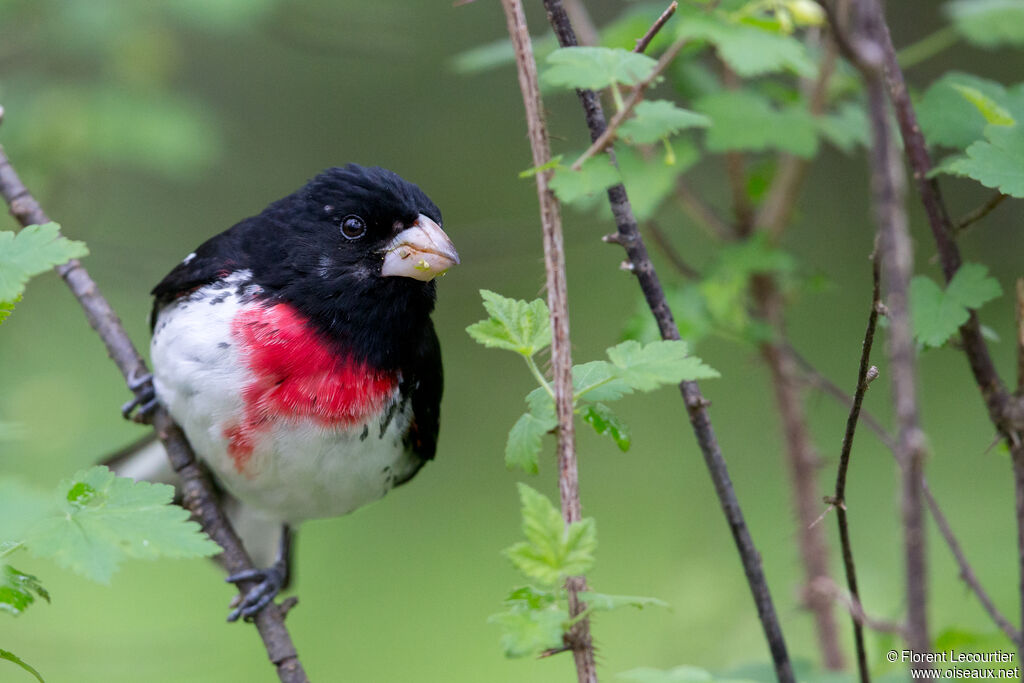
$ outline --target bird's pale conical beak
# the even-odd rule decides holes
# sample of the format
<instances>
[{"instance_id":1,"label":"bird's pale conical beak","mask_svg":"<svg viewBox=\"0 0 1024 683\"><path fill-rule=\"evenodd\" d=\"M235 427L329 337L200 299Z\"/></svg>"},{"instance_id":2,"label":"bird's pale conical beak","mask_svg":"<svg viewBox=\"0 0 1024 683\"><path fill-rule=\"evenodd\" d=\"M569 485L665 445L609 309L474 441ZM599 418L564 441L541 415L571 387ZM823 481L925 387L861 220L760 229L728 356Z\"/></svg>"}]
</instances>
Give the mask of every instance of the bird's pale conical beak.
<instances>
[{"instance_id":1,"label":"bird's pale conical beak","mask_svg":"<svg viewBox=\"0 0 1024 683\"><path fill-rule=\"evenodd\" d=\"M428 217L421 214L411 226L398 234L386 245L381 274L385 277L395 276L408 277L423 281L428 281L445 272L451 267L460 263L458 255L452 242L438 224Z\"/></svg>"}]
</instances>

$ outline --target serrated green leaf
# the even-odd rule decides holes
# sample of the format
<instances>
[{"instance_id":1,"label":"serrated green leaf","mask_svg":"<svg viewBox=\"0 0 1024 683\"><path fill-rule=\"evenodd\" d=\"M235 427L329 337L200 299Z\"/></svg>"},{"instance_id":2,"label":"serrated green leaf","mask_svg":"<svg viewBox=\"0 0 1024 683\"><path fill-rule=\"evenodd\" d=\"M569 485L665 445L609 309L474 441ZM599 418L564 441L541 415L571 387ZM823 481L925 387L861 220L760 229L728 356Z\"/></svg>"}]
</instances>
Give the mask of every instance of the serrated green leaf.
<instances>
[{"instance_id":1,"label":"serrated green leaf","mask_svg":"<svg viewBox=\"0 0 1024 683\"><path fill-rule=\"evenodd\" d=\"M618 376L618 369L612 364L606 361L592 361L587 363L576 365L572 368L574 395L578 398L585 398L590 401L607 401L616 400L625 394L632 393L633 389Z\"/></svg>"},{"instance_id":2,"label":"serrated green leaf","mask_svg":"<svg viewBox=\"0 0 1024 683\"><path fill-rule=\"evenodd\" d=\"M910 287L910 299L913 329L918 342L927 347L940 347L969 318L968 308L977 308L1002 294L999 283L989 276L986 268L978 264L968 263L961 266L944 291L933 280L924 276L918 276L912 279Z\"/></svg>"},{"instance_id":3,"label":"serrated green leaf","mask_svg":"<svg viewBox=\"0 0 1024 683\"><path fill-rule=\"evenodd\" d=\"M954 88L981 113L988 124L1004 126L1013 126L1016 122L1010 113L991 98L987 96L978 89L962 84L953 84Z\"/></svg>"},{"instance_id":4,"label":"serrated green leaf","mask_svg":"<svg viewBox=\"0 0 1024 683\"><path fill-rule=\"evenodd\" d=\"M1024 197L1024 125L1009 127L990 125L985 130L986 139L975 142L968 147L964 156L943 164L944 171L969 177L988 187L997 189L1005 194L1016 197Z\"/></svg>"},{"instance_id":5,"label":"serrated green leaf","mask_svg":"<svg viewBox=\"0 0 1024 683\"><path fill-rule=\"evenodd\" d=\"M719 373L705 364L698 358L687 354L686 342L662 340L643 345L635 341L626 341L606 350L609 358L619 371L619 378L636 390L649 391L666 384L677 384L685 380L694 380L720 377Z\"/></svg>"},{"instance_id":6,"label":"serrated green leaf","mask_svg":"<svg viewBox=\"0 0 1024 683\"><path fill-rule=\"evenodd\" d=\"M549 345L551 340L551 335L548 310L545 302L539 299L529 302L504 297L490 290L480 290L484 306L491 318L468 326L467 331L473 339L487 347L507 349L528 357Z\"/></svg>"},{"instance_id":7,"label":"serrated green leaf","mask_svg":"<svg viewBox=\"0 0 1024 683\"><path fill-rule=\"evenodd\" d=\"M801 41L794 37L746 23L736 22L721 14L700 13L689 16L678 24L677 37L695 40L704 40L714 45L721 58L741 77L748 78L783 71L790 71L805 77L813 77L816 65Z\"/></svg>"},{"instance_id":8,"label":"serrated green leaf","mask_svg":"<svg viewBox=\"0 0 1024 683\"><path fill-rule=\"evenodd\" d=\"M655 60L645 55L622 49L599 47L567 47L555 50L545 59L548 65L541 75L541 82L547 85L560 87L599 90L614 84L633 86L640 82L652 72L656 64Z\"/></svg>"},{"instance_id":9,"label":"serrated green leaf","mask_svg":"<svg viewBox=\"0 0 1024 683\"><path fill-rule=\"evenodd\" d=\"M600 154L585 160L578 172L567 166L558 168L551 179L550 186L560 200L566 203L573 203L603 193L607 188L622 182L619 173L606 154Z\"/></svg>"},{"instance_id":10,"label":"serrated green leaf","mask_svg":"<svg viewBox=\"0 0 1024 683\"><path fill-rule=\"evenodd\" d=\"M566 611L552 607L548 609L538 610L515 610L493 615L487 620L502 627L501 644L506 656L512 658L536 655L544 651L561 647L563 643L564 625L568 618Z\"/></svg>"},{"instance_id":11,"label":"serrated green leaf","mask_svg":"<svg viewBox=\"0 0 1024 683\"><path fill-rule=\"evenodd\" d=\"M620 134L635 143L649 144L688 128L707 127L711 124L708 117L679 107L672 102L665 100L645 101L637 104L633 112L633 116L622 124L619 129Z\"/></svg>"},{"instance_id":12,"label":"serrated green leaf","mask_svg":"<svg viewBox=\"0 0 1024 683\"><path fill-rule=\"evenodd\" d=\"M622 452L629 451L631 441L628 427L618 418L610 408L602 403L596 403L584 406L581 412L583 420L592 426L595 432L600 435L606 434L611 437Z\"/></svg>"},{"instance_id":13,"label":"serrated green leaf","mask_svg":"<svg viewBox=\"0 0 1024 683\"><path fill-rule=\"evenodd\" d=\"M683 137L675 137L670 142L674 163L668 164L662 155L645 155L639 150L629 145L619 144L614 147L623 183L627 190L634 213L638 221L644 221L653 216L661 204L672 192L680 175L686 172L700 160L700 152L692 141Z\"/></svg>"},{"instance_id":14,"label":"serrated green leaf","mask_svg":"<svg viewBox=\"0 0 1024 683\"><path fill-rule=\"evenodd\" d=\"M32 526L49 515L53 514L55 509L51 497L18 479L3 477L0 481L0 540L20 542Z\"/></svg>"},{"instance_id":15,"label":"serrated green leaf","mask_svg":"<svg viewBox=\"0 0 1024 683\"><path fill-rule=\"evenodd\" d=\"M222 549L207 537L184 509L172 504L173 487L116 477L107 467L95 467L78 473L70 480L62 481L57 490L59 515L39 521L26 533L24 544L34 556L54 559L57 564L98 582L107 583L121 561L127 558L152 559L159 557L202 557L219 553Z\"/></svg>"},{"instance_id":16,"label":"serrated green leaf","mask_svg":"<svg viewBox=\"0 0 1024 683\"><path fill-rule=\"evenodd\" d=\"M12 301L0 301L0 323L3 323L12 313L15 305L21 301L22 297L21 294Z\"/></svg>"},{"instance_id":17,"label":"serrated green leaf","mask_svg":"<svg viewBox=\"0 0 1024 683\"><path fill-rule=\"evenodd\" d=\"M31 674L41 683L46 683L38 671L11 652L0 648L0 659L9 661L17 665L27 672Z\"/></svg>"},{"instance_id":18,"label":"serrated green leaf","mask_svg":"<svg viewBox=\"0 0 1024 683\"><path fill-rule=\"evenodd\" d=\"M45 590L36 577L20 571L9 565L0 564L0 611L5 611L15 616L20 614L35 601L37 595L50 603L49 593Z\"/></svg>"},{"instance_id":19,"label":"serrated green leaf","mask_svg":"<svg viewBox=\"0 0 1024 683\"><path fill-rule=\"evenodd\" d=\"M520 483L519 488L522 506L523 532L527 539L506 549L504 553L525 576L545 586L556 586L567 576L583 574L592 567L597 543L595 526L592 519L587 518L566 526L559 512L547 498L527 485Z\"/></svg>"},{"instance_id":20,"label":"serrated green leaf","mask_svg":"<svg viewBox=\"0 0 1024 683\"><path fill-rule=\"evenodd\" d=\"M706 137L706 146L710 151L719 152L734 150L762 151L772 149L788 152L804 158L814 157L818 147L816 119L800 103L776 109L766 97L748 90L725 90L706 95L694 102L694 109L710 117L712 121Z\"/></svg>"},{"instance_id":21,"label":"serrated green leaf","mask_svg":"<svg viewBox=\"0 0 1024 683\"><path fill-rule=\"evenodd\" d=\"M850 154L858 147L865 147L868 143L869 133L867 117L862 104L853 102L845 102L834 112L815 118L819 133L832 144L845 153Z\"/></svg>"},{"instance_id":22,"label":"serrated green leaf","mask_svg":"<svg viewBox=\"0 0 1024 683\"><path fill-rule=\"evenodd\" d=\"M586 602L589 610L596 611L609 611L625 607L632 607L640 610L651 606L667 608L670 606L665 601L652 597L612 595L587 591L579 592L580 599Z\"/></svg>"},{"instance_id":23,"label":"serrated green leaf","mask_svg":"<svg viewBox=\"0 0 1024 683\"><path fill-rule=\"evenodd\" d=\"M84 243L70 240L59 235L60 225L52 222L41 225L30 225L16 233L8 231L0 231L0 302L4 302L8 307L20 297L29 278L66 262L71 259L85 256L88 252Z\"/></svg>"},{"instance_id":24,"label":"serrated green leaf","mask_svg":"<svg viewBox=\"0 0 1024 683\"><path fill-rule=\"evenodd\" d=\"M1024 102L1019 103L1016 89L1009 91L997 82L961 72L949 72L938 79L927 89L916 105L920 127L929 143L941 145L962 150L972 143L983 138L987 121L982 111L964 96L964 89L971 91L1005 111L1010 116L1018 116L1024 113L1020 110Z\"/></svg>"},{"instance_id":25,"label":"serrated green leaf","mask_svg":"<svg viewBox=\"0 0 1024 683\"><path fill-rule=\"evenodd\" d=\"M542 445L542 437L551 430L557 427L558 423L554 417L548 420L536 416L530 413L525 413L517 421L509 432L505 452L505 465L510 470L518 468L529 474L537 474L539 470L539 456Z\"/></svg>"},{"instance_id":26,"label":"serrated green leaf","mask_svg":"<svg viewBox=\"0 0 1024 683\"><path fill-rule=\"evenodd\" d=\"M1004 45L1020 46L1024 45L1024 0L955 0L946 4L946 9L956 29L971 43L981 47L992 48Z\"/></svg>"},{"instance_id":27,"label":"serrated green leaf","mask_svg":"<svg viewBox=\"0 0 1024 683\"><path fill-rule=\"evenodd\" d=\"M505 599L505 604L511 607L517 607L525 609L543 609L556 604L559 596L553 591L538 589L533 586L524 586L512 590Z\"/></svg>"}]
</instances>

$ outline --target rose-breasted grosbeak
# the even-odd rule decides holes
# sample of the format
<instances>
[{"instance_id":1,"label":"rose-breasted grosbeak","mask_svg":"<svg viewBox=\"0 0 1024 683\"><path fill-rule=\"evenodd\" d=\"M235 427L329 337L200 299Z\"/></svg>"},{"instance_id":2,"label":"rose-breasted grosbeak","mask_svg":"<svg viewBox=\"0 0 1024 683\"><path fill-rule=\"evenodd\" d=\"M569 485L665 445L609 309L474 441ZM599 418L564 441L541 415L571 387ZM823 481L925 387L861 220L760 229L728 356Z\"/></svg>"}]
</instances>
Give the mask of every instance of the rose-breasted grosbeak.
<instances>
[{"instance_id":1,"label":"rose-breasted grosbeak","mask_svg":"<svg viewBox=\"0 0 1024 683\"><path fill-rule=\"evenodd\" d=\"M287 581L290 527L306 519L344 515L410 480L436 452L443 373L439 344L430 317L435 301L435 278L460 261L454 246L441 227L441 212L419 188L386 169L349 165L324 171L299 190L204 243L179 264L154 288L152 355L155 396L181 426L195 450L230 496L283 528L281 551L273 566L227 580L260 579L260 584L243 598L228 620L251 616L269 602ZM121 472L137 475L129 465Z\"/></svg>"}]
</instances>

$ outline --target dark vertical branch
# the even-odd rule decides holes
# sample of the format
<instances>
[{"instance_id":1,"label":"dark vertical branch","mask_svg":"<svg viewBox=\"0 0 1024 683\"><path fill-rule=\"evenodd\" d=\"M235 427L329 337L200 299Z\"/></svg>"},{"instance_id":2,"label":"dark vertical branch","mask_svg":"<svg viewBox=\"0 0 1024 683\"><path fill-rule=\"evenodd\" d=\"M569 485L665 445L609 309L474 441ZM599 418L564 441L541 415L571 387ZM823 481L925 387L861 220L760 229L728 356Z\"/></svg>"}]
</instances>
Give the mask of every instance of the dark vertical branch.
<instances>
[{"instance_id":1,"label":"dark vertical branch","mask_svg":"<svg viewBox=\"0 0 1024 683\"><path fill-rule=\"evenodd\" d=\"M168 454L173 468L182 478L183 501L209 536L223 548L222 562L230 574L253 569L251 561L217 501L218 497L211 483L196 460L188 441L163 407L158 407L153 418L153 425ZM78 260L72 260L56 268L82 307L90 324L104 342L108 353L128 382L132 383L146 374L146 364L130 340L119 319L88 273ZM276 667L280 680L286 683L300 683L308 681L284 622L284 615L279 605L271 604L256 614L254 620L270 659ZM22 182L0 146L0 193L8 204L11 214L23 225L46 223L50 220ZM237 583L243 595L255 586L255 581Z\"/></svg>"},{"instance_id":2,"label":"dark vertical branch","mask_svg":"<svg viewBox=\"0 0 1024 683\"><path fill-rule=\"evenodd\" d=\"M877 251L872 257L872 270L873 282L871 307L862 346L856 389L850 409L842 445L834 492L831 503L836 508L842 555L848 590L853 600L861 604L845 502L846 481L854 437L861 410L863 399L869 384L877 375L877 369L870 365L870 357L881 303L879 263ZM870 679L862 624L853 618L855 646L859 676L862 683L869 683Z\"/></svg>"},{"instance_id":3,"label":"dark vertical branch","mask_svg":"<svg viewBox=\"0 0 1024 683\"><path fill-rule=\"evenodd\" d=\"M535 174L542 223L548 303L551 314L552 340L551 355L556 411L558 419L558 450L559 484L563 517L567 525L581 519L577 461L574 442L574 421L568 307L564 252L559 204L548 184L552 173L549 169ZM502 0L507 20L509 34L515 49L519 82L523 98L534 166L545 166L551 158L533 53L525 16L520 0ZM579 683L597 683L595 659L588 618L579 620L565 637L574 656ZM587 589L585 577L569 577L566 583L570 617L575 618L587 608L577 594Z\"/></svg>"},{"instance_id":4,"label":"dark vertical branch","mask_svg":"<svg viewBox=\"0 0 1024 683\"><path fill-rule=\"evenodd\" d=\"M741 558L779 680L785 683L794 681L792 667L758 553L747 527L707 411L708 403L695 382L683 382L680 387L693 429ZM615 239L626 251L632 273L636 276L647 303L656 320L662 337L666 339L679 339L679 333L641 236L624 187L620 184L608 189L609 200L618 231ZM561 0L544 0L549 20L562 47L577 45L576 36ZM592 141L598 139L606 127L604 113L596 94L589 90L578 90ZM614 163L614 150L608 149L609 156Z\"/></svg>"},{"instance_id":5,"label":"dark vertical branch","mask_svg":"<svg viewBox=\"0 0 1024 683\"><path fill-rule=\"evenodd\" d=\"M872 202L879 233L881 267L890 322L888 344L892 389L898 432L897 458L901 468L901 509L904 537L905 582L907 601L906 639L911 650L922 653L929 651L931 646L927 621L927 582L922 498L920 486L925 454L925 437L919 426L916 390L915 347L910 323L909 286L913 265L912 248L904 205L904 189L902 167L889 123L882 63L883 49L879 40L881 15L875 0L861 0L854 5L853 27L846 44L848 55L861 72L867 91L872 143L870 158Z\"/></svg>"}]
</instances>

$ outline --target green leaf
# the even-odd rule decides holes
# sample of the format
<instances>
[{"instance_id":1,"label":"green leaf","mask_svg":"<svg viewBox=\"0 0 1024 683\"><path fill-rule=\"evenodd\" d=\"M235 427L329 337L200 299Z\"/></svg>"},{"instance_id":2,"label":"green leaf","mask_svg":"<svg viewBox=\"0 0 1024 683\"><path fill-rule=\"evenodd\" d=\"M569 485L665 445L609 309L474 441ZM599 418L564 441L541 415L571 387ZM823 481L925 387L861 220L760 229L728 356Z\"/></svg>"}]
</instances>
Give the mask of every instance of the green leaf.
<instances>
[{"instance_id":1,"label":"green leaf","mask_svg":"<svg viewBox=\"0 0 1024 683\"><path fill-rule=\"evenodd\" d=\"M0 659L9 661L19 666L26 671L31 674L41 683L46 683L37 670L19 658L18 656L11 652L0 648Z\"/></svg>"},{"instance_id":2,"label":"green leaf","mask_svg":"<svg viewBox=\"0 0 1024 683\"><path fill-rule=\"evenodd\" d=\"M623 183L627 190L631 205L638 221L644 221L653 216L666 197L670 195L676 184L677 178L695 165L700 160L700 153L694 143L683 137L675 137L670 142L674 163L669 163L660 155L645 155L639 150L629 145L619 144L614 147Z\"/></svg>"},{"instance_id":3,"label":"green leaf","mask_svg":"<svg viewBox=\"0 0 1024 683\"><path fill-rule=\"evenodd\" d=\"M660 670L648 667L642 667L617 674L617 679L639 683L709 683L715 679L709 672L695 667L685 666L681 666L668 670Z\"/></svg>"},{"instance_id":4,"label":"green leaf","mask_svg":"<svg viewBox=\"0 0 1024 683\"><path fill-rule=\"evenodd\" d=\"M978 102L989 108L1002 110L1008 117L1024 117L1024 90L1019 86L1009 89L994 81L959 72L950 72L935 81L926 91L915 106L922 131L929 142L962 150L972 143L983 138L988 121ZM965 92L971 93L977 102L972 101L965 96Z\"/></svg>"},{"instance_id":5,"label":"green leaf","mask_svg":"<svg viewBox=\"0 0 1024 683\"><path fill-rule=\"evenodd\" d=\"M703 96L694 103L695 109L711 118L712 122L706 137L706 145L709 151L720 152L735 150L762 151L772 149L788 152L804 158L813 157L817 151L817 134L815 118L800 103L776 109L765 96L746 90L731 91L720 91Z\"/></svg>"},{"instance_id":6,"label":"green leaf","mask_svg":"<svg viewBox=\"0 0 1024 683\"><path fill-rule=\"evenodd\" d=\"M858 147L864 147L868 145L869 134L867 118L862 104L854 102L843 102L835 112L820 116L815 118L819 133L832 144L845 153L850 154Z\"/></svg>"},{"instance_id":7,"label":"green leaf","mask_svg":"<svg viewBox=\"0 0 1024 683\"><path fill-rule=\"evenodd\" d=\"M578 521L566 526L559 512L545 496L521 482L519 488L522 506L523 532L527 539L508 548L504 552L520 572L529 578L547 586L557 585L568 576L583 574L593 566L597 542L595 522L589 518Z\"/></svg>"},{"instance_id":8,"label":"green leaf","mask_svg":"<svg viewBox=\"0 0 1024 683\"><path fill-rule=\"evenodd\" d=\"M596 90L605 88L613 84L636 85L653 71L657 61L645 55L636 53L629 50L600 47L568 47L555 50L546 59L548 65L541 77L542 83L552 86Z\"/></svg>"},{"instance_id":9,"label":"green leaf","mask_svg":"<svg viewBox=\"0 0 1024 683\"><path fill-rule=\"evenodd\" d=\"M946 10L958 32L974 45L987 48L992 48L1004 45L1024 46L1024 0L955 0L946 5Z\"/></svg>"},{"instance_id":10,"label":"green leaf","mask_svg":"<svg viewBox=\"0 0 1024 683\"><path fill-rule=\"evenodd\" d=\"M1002 126L1012 126L1017 122L1008 111L978 89L963 84L953 84L954 88L981 113L987 123Z\"/></svg>"},{"instance_id":11,"label":"green leaf","mask_svg":"<svg viewBox=\"0 0 1024 683\"><path fill-rule=\"evenodd\" d=\"M50 603L49 593L45 590L36 577L20 571L8 565L0 565L0 611L5 611L15 616L20 614L29 606L34 603L37 595Z\"/></svg>"},{"instance_id":12,"label":"green leaf","mask_svg":"<svg viewBox=\"0 0 1024 683\"><path fill-rule=\"evenodd\" d=\"M456 73L465 74L474 74L492 70L499 67L515 65L515 53L514 48L510 40L506 38L497 41L472 48L454 56L450 63L451 67ZM531 41L535 58L539 63L558 46L556 37L551 33L544 37L535 38Z\"/></svg>"},{"instance_id":13,"label":"green leaf","mask_svg":"<svg viewBox=\"0 0 1024 683\"><path fill-rule=\"evenodd\" d=\"M535 166L520 172L517 176L521 179L530 178L544 171L556 168L559 166L564 155L559 154L550 159L549 161L544 164L537 166Z\"/></svg>"},{"instance_id":14,"label":"green leaf","mask_svg":"<svg viewBox=\"0 0 1024 683\"><path fill-rule=\"evenodd\" d=\"M944 291L931 279L924 276L913 277L910 288L910 299L913 328L918 341L927 347L940 347L969 317L968 309L976 308L1001 295L1002 291L997 281L989 276L986 268L980 264L967 263L962 265Z\"/></svg>"},{"instance_id":15,"label":"green leaf","mask_svg":"<svg viewBox=\"0 0 1024 683\"><path fill-rule=\"evenodd\" d=\"M51 497L19 480L12 478L1 478L0 483L0 539L17 542L21 541L29 529L41 520L53 514L54 508Z\"/></svg>"},{"instance_id":16,"label":"green leaf","mask_svg":"<svg viewBox=\"0 0 1024 683\"><path fill-rule=\"evenodd\" d=\"M547 650L559 648L563 645L564 625L568 618L567 611L555 608L540 610L513 610L491 616L487 621L499 625L502 629L501 644L506 656L512 658L535 655Z\"/></svg>"},{"instance_id":17,"label":"green leaf","mask_svg":"<svg viewBox=\"0 0 1024 683\"><path fill-rule=\"evenodd\" d=\"M531 302L507 298L488 290L479 290L490 319L467 326L467 331L473 339L487 347L507 349L529 357L550 344L551 335L547 305L543 300L537 299Z\"/></svg>"},{"instance_id":18,"label":"green leaf","mask_svg":"<svg viewBox=\"0 0 1024 683\"><path fill-rule=\"evenodd\" d=\"M710 14L702 12L687 17L678 24L677 37L707 41L715 46L720 57L741 77L748 78L783 71L789 71L805 77L813 77L815 73L815 63L800 40L794 37L746 23L735 22L720 14Z\"/></svg>"},{"instance_id":19,"label":"green leaf","mask_svg":"<svg viewBox=\"0 0 1024 683\"><path fill-rule=\"evenodd\" d=\"M186 510L171 503L174 491L172 486L143 482L117 477L106 467L98 466L78 473L70 480L62 481L57 490L59 515L42 520L29 530L24 540L26 547L37 557L52 558L57 564L98 582L107 583L121 561L127 558L152 559L159 557L199 557L218 554L222 549L204 534L197 523L190 520Z\"/></svg>"},{"instance_id":20,"label":"green leaf","mask_svg":"<svg viewBox=\"0 0 1024 683\"><path fill-rule=\"evenodd\" d=\"M669 607L668 603L656 598L650 597L611 595L587 591L579 592L580 599L586 602L589 609L593 611L609 611L625 607L633 607L637 609L653 606L665 608Z\"/></svg>"},{"instance_id":21,"label":"green leaf","mask_svg":"<svg viewBox=\"0 0 1024 683\"><path fill-rule=\"evenodd\" d=\"M598 154L583 163L579 171L572 170L569 166L558 167L555 172L550 182L550 187L562 202L573 203L604 192L608 188L621 182L619 173L606 154Z\"/></svg>"},{"instance_id":22,"label":"green leaf","mask_svg":"<svg viewBox=\"0 0 1024 683\"><path fill-rule=\"evenodd\" d=\"M612 364L606 361L592 361L579 365L575 365L572 369L574 393L577 398L584 398L591 401L607 401L616 400L626 394L632 393L633 389L624 381L618 377L618 369Z\"/></svg>"},{"instance_id":23,"label":"green leaf","mask_svg":"<svg viewBox=\"0 0 1024 683\"><path fill-rule=\"evenodd\" d=\"M59 235L60 225L52 222L42 225L29 225L17 233L6 231L0 232L0 300L9 308L21 295L29 278L66 262L71 259L85 256L88 252L84 243L69 240Z\"/></svg>"},{"instance_id":24,"label":"green leaf","mask_svg":"<svg viewBox=\"0 0 1024 683\"><path fill-rule=\"evenodd\" d=\"M1024 124L1008 127L989 125L985 130L986 140L977 141L967 148L965 156L942 164L942 170L969 177L988 187L997 189L1005 194L1016 197L1024 197Z\"/></svg>"},{"instance_id":25,"label":"green leaf","mask_svg":"<svg viewBox=\"0 0 1024 683\"><path fill-rule=\"evenodd\" d=\"M517 607L525 609L543 609L556 604L559 596L554 592L540 589L532 586L524 586L511 590L505 600L505 604L511 607Z\"/></svg>"},{"instance_id":26,"label":"green leaf","mask_svg":"<svg viewBox=\"0 0 1024 683\"><path fill-rule=\"evenodd\" d=\"M550 419L545 419L526 412L517 421L509 432L505 452L505 465L510 470L518 468L529 474L537 474L539 470L539 456L542 446L542 437L558 425L557 419L552 415ZM545 392L544 388L539 388L538 391Z\"/></svg>"},{"instance_id":27,"label":"green leaf","mask_svg":"<svg viewBox=\"0 0 1024 683\"><path fill-rule=\"evenodd\" d=\"M684 129L696 127L707 127L711 124L708 117L679 107L672 102L665 100L641 101L634 109L633 117L624 122L619 129L620 134L635 143L644 144L654 143L661 139Z\"/></svg>"},{"instance_id":28,"label":"green leaf","mask_svg":"<svg viewBox=\"0 0 1024 683\"><path fill-rule=\"evenodd\" d=\"M591 425L596 433L600 435L608 434L615 442L621 451L625 452L629 450L631 443L628 427L603 403L585 405L581 412L584 421Z\"/></svg>"},{"instance_id":29,"label":"green leaf","mask_svg":"<svg viewBox=\"0 0 1024 683\"><path fill-rule=\"evenodd\" d=\"M15 304L21 301L22 297L21 294L12 301L0 301L0 323L2 323L10 316L13 311Z\"/></svg>"},{"instance_id":30,"label":"green leaf","mask_svg":"<svg viewBox=\"0 0 1024 683\"><path fill-rule=\"evenodd\" d=\"M619 377L634 389L641 391L649 391L666 384L677 384L685 380L694 380L720 377L719 373L705 364L697 357L688 355L686 342L664 340L642 345L638 342L629 340L607 349L609 358L619 371Z\"/></svg>"}]
</instances>

